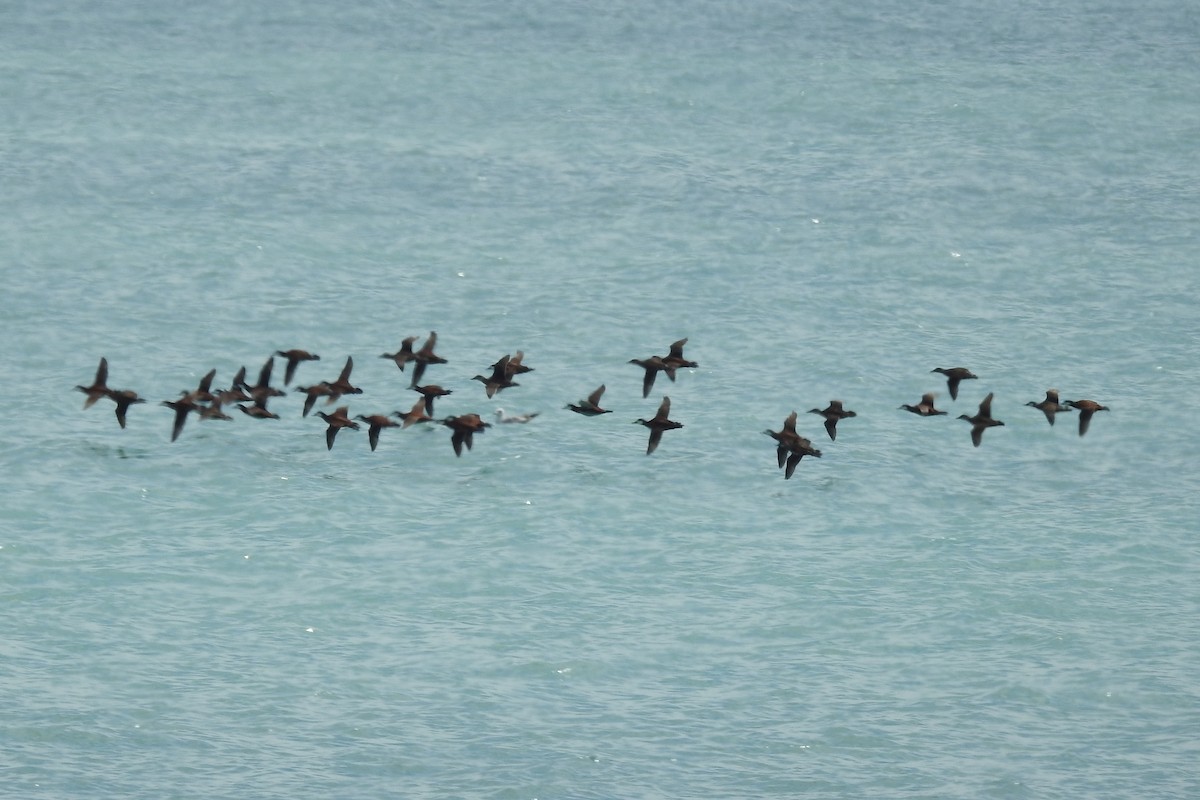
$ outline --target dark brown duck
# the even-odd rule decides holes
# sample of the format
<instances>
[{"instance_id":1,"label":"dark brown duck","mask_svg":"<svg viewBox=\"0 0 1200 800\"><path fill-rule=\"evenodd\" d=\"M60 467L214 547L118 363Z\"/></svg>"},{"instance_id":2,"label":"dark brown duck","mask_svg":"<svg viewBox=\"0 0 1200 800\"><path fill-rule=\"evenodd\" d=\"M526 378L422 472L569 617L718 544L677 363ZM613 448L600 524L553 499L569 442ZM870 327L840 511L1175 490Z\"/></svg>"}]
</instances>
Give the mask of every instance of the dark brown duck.
<instances>
[{"instance_id":1,"label":"dark brown duck","mask_svg":"<svg viewBox=\"0 0 1200 800\"><path fill-rule=\"evenodd\" d=\"M779 468L785 469L785 479L790 479L803 456L821 457L821 451L813 447L811 441L797 433L796 428L798 414L794 410L785 420L781 430L777 432L769 429L764 430L764 434L771 436L777 443L777 463Z\"/></svg>"},{"instance_id":2,"label":"dark brown duck","mask_svg":"<svg viewBox=\"0 0 1200 800\"><path fill-rule=\"evenodd\" d=\"M270 386L274 363L274 356L270 356L260 370L256 385L243 387L250 396L256 403L260 402L265 403L267 398L283 396L287 393Z\"/></svg>"},{"instance_id":3,"label":"dark brown duck","mask_svg":"<svg viewBox=\"0 0 1200 800\"><path fill-rule=\"evenodd\" d=\"M655 416L648 420L638 418L634 424L640 424L650 429L648 444L646 454L652 454L657 448L665 431L682 428L682 423L669 419L671 404L670 398L664 396Z\"/></svg>"},{"instance_id":4,"label":"dark brown duck","mask_svg":"<svg viewBox=\"0 0 1200 800\"><path fill-rule=\"evenodd\" d=\"M669 347L669 351L668 355L661 358L662 362L664 366L663 371L673 383L675 380L676 370L680 368L698 368L697 362L686 359L683 355L683 349L689 339L686 337L672 343Z\"/></svg>"},{"instance_id":5,"label":"dark brown duck","mask_svg":"<svg viewBox=\"0 0 1200 800\"><path fill-rule=\"evenodd\" d=\"M1003 422L992 418L991 407L994 393L989 393L980 404L977 414L973 416L962 414L957 418L968 421L972 424L971 433L972 444L976 447L980 446L983 432L989 427L1004 426Z\"/></svg>"},{"instance_id":6,"label":"dark brown duck","mask_svg":"<svg viewBox=\"0 0 1200 800\"><path fill-rule=\"evenodd\" d=\"M452 394L452 390L446 389L439 385L433 384L427 384L423 386L417 386L409 387L422 395L424 399L422 402L424 403L425 413L431 417L434 415L434 402L436 398L446 396Z\"/></svg>"},{"instance_id":7,"label":"dark brown duck","mask_svg":"<svg viewBox=\"0 0 1200 800\"><path fill-rule=\"evenodd\" d=\"M279 419L279 415L267 409L267 399L265 396L259 400L256 400L253 404L248 406L243 404L237 406L243 413L253 418L262 420L269 419Z\"/></svg>"},{"instance_id":8,"label":"dark brown duck","mask_svg":"<svg viewBox=\"0 0 1200 800\"><path fill-rule=\"evenodd\" d=\"M380 357L392 360L401 371L404 371L406 364L416 359L416 355L413 350L413 344L418 337L416 335L404 338L400 347L396 353L383 353Z\"/></svg>"},{"instance_id":9,"label":"dark brown duck","mask_svg":"<svg viewBox=\"0 0 1200 800\"><path fill-rule=\"evenodd\" d=\"M414 387L419 384L427 367L433 364L446 364L447 360L435 354L434 349L437 342L437 331L431 331L429 336L420 349L414 353L414 360L415 364L410 384L410 388Z\"/></svg>"},{"instance_id":10,"label":"dark brown duck","mask_svg":"<svg viewBox=\"0 0 1200 800\"><path fill-rule=\"evenodd\" d=\"M348 406L340 406L331 415L321 411L316 412L328 425L326 432L327 449L331 449L338 432L344 428L359 430L359 425L348 417Z\"/></svg>"},{"instance_id":11,"label":"dark brown duck","mask_svg":"<svg viewBox=\"0 0 1200 800\"><path fill-rule=\"evenodd\" d=\"M660 356L652 356L646 359L630 359L629 362L638 365L644 369L643 385L643 398L647 397L653 387L658 372L668 369Z\"/></svg>"},{"instance_id":12,"label":"dark brown duck","mask_svg":"<svg viewBox=\"0 0 1200 800\"><path fill-rule=\"evenodd\" d=\"M318 397L329 397L332 393L328 383L322 382L309 387L296 387L295 391L306 395L305 401L303 407L302 416L307 417L314 406Z\"/></svg>"},{"instance_id":13,"label":"dark brown duck","mask_svg":"<svg viewBox=\"0 0 1200 800\"><path fill-rule=\"evenodd\" d=\"M178 400L172 401L162 401L161 405L166 406L173 409L175 413L172 430L171 441L174 442L180 434L185 424L188 413L199 410L199 407L196 402L189 398L186 394Z\"/></svg>"},{"instance_id":14,"label":"dark brown duck","mask_svg":"<svg viewBox=\"0 0 1200 800\"><path fill-rule=\"evenodd\" d=\"M488 376L478 374L471 378L484 384L487 397L492 398L495 394L504 389L519 386L519 384L513 381L508 370L510 355L505 355L492 365L492 373Z\"/></svg>"},{"instance_id":15,"label":"dark brown duck","mask_svg":"<svg viewBox=\"0 0 1200 800\"><path fill-rule=\"evenodd\" d=\"M926 393L922 397L919 403L914 405L903 404L898 408L906 410L921 416L927 416L946 415L947 411L937 410L934 406L934 401L935 395L932 393Z\"/></svg>"},{"instance_id":16,"label":"dark brown duck","mask_svg":"<svg viewBox=\"0 0 1200 800\"><path fill-rule=\"evenodd\" d=\"M292 349L284 351L275 351L274 355L282 357L286 359L286 366L284 380L284 386L289 385L295 373L298 363L305 361L315 361L320 360L320 356L301 349Z\"/></svg>"},{"instance_id":17,"label":"dark brown duck","mask_svg":"<svg viewBox=\"0 0 1200 800\"><path fill-rule=\"evenodd\" d=\"M1036 408L1043 412L1049 424L1053 426L1055 422L1055 416L1057 413L1068 412L1072 410L1069 406L1060 403L1058 390L1052 389L1047 389L1045 399L1039 402L1029 401L1025 405Z\"/></svg>"},{"instance_id":18,"label":"dark brown duck","mask_svg":"<svg viewBox=\"0 0 1200 800\"><path fill-rule=\"evenodd\" d=\"M351 384L349 379L354 366L352 357L348 357L346 362L338 378L333 382L327 383L328 398L325 404L329 405L332 404L345 395L356 395L362 393L362 389Z\"/></svg>"},{"instance_id":19,"label":"dark brown duck","mask_svg":"<svg viewBox=\"0 0 1200 800\"><path fill-rule=\"evenodd\" d=\"M1074 408L1080 412L1078 432L1081 437L1086 433L1090 425L1091 420L1094 414L1099 411L1109 411L1108 407L1089 399L1081 400L1068 400L1067 405Z\"/></svg>"},{"instance_id":20,"label":"dark brown duck","mask_svg":"<svg viewBox=\"0 0 1200 800\"><path fill-rule=\"evenodd\" d=\"M970 379L977 379L978 376L965 367L954 367L950 368L936 368L930 371L936 373L940 373L946 376L950 395L952 400L956 400L960 381Z\"/></svg>"},{"instance_id":21,"label":"dark brown duck","mask_svg":"<svg viewBox=\"0 0 1200 800\"><path fill-rule=\"evenodd\" d=\"M434 421L431 415L428 414L427 405L430 400L422 399L418 399L410 411L406 412L395 411L392 415L402 420L401 428L407 428L415 424Z\"/></svg>"},{"instance_id":22,"label":"dark brown duck","mask_svg":"<svg viewBox=\"0 0 1200 800\"><path fill-rule=\"evenodd\" d=\"M490 423L484 422L478 414L468 414L459 416L450 416L440 422L452 430L451 442L456 456L460 456L464 445L468 451L472 448L474 434L483 433L486 428L490 427Z\"/></svg>"},{"instance_id":23,"label":"dark brown duck","mask_svg":"<svg viewBox=\"0 0 1200 800\"><path fill-rule=\"evenodd\" d=\"M606 390L606 386L602 384L585 399L578 401L578 404L569 404L565 407L575 412L587 416L595 416L611 412L610 410L604 409L599 405L600 399Z\"/></svg>"},{"instance_id":24,"label":"dark brown duck","mask_svg":"<svg viewBox=\"0 0 1200 800\"><path fill-rule=\"evenodd\" d=\"M85 409L89 408L101 398L107 396L107 386L108 364L106 358L101 357L92 385L88 386L77 385L73 388L87 395L83 407Z\"/></svg>"},{"instance_id":25,"label":"dark brown duck","mask_svg":"<svg viewBox=\"0 0 1200 800\"><path fill-rule=\"evenodd\" d=\"M808 413L814 413L822 416L825 419L824 426L831 440L836 440L836 428L838 421L848 418L857 417L856 412L844 409L842 401L838 400L830 400L828 406L824 409L810 409Z\"/></svg>"},{"instance_id":26,"label":"dark brown duck","mask_svg":"<svg viewBox=\"0 0 1200 800\"><path fill-rule=\"evenodd\" d=\"M357 415L356 419L360 420L368 424L368 430L369 442L371 450L375 452L379 439L381 430L386 427L399 427L399 423L393 421L386 415L374 414L376 415Z\"/></svg>"},{"instance_id":27,"label":"dark brown duck","mask_svg":"<svg viewBox=\"0 0 1200 800\"><path fill-rule=\"evenodd\" d=\"M114 401L116 405L115 412L116 419L123 430L126 426L126 417L128 409L131 405L145 403L145 399L139 397L135 391L131 390L115 390L109 389L106 393L108 397Z\"/></svg>"}]
</instances>

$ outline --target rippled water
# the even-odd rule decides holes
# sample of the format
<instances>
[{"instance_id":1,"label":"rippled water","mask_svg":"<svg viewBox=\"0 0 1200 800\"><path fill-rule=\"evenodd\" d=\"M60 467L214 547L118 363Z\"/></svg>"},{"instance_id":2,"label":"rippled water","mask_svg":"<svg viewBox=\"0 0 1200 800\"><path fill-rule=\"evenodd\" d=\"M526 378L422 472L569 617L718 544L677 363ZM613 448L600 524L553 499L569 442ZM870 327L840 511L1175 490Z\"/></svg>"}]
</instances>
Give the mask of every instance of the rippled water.
<instances>
[{"instance_id":1,"label":"rippled water","mask_svg":"<svg viewBox=\"0 0 1200 800\"><path fill-rule=\"evenodd\" d=\"M1197 370L1197 17L1185 7L1058 2L997 12L955 4L608 4L274 4L269 10L222 3L10 8L0 29L0 103L5 373L15 393L0 431L3 712L3 783L13 795L56 797L1185 797L1195 794L1198 725ZM330 379L354 357L352 414L408 409L417 397L384 353L435 329L447 363L427 375L453 390L437 414L541 411L529 425L494 425L457 459L445 428L384 431L376 453L352 430L326 451L323 422L302 418L297 394L271 402L281 420L190 421L172 444L170 410L158 406L216 367L218 386L282 348L306 347L323 358L299 367L294 385ZM792 410L822 453L784 481L767 436ZM1026 403L1051 387L1108 404L1081 439L1072 413L1052 428ZM697 366L641 398L639 359L685 336ZM83 412L80 393L105 355L111 384L146 396L121 431L106 400ZM517 348L535 370L491 401L470 377ZM642 426L666 393L683 427L647 458ZM1000 420L976 450L961 420L990 391ZM811 409L835 396L857 411L830 443ZM588 420L562 409L604 382L610 414ZM963 364L978 373L952 402L933 367ZM930 390L949 415L925 420L897 409Z\"/></svg>"}]
</instances>

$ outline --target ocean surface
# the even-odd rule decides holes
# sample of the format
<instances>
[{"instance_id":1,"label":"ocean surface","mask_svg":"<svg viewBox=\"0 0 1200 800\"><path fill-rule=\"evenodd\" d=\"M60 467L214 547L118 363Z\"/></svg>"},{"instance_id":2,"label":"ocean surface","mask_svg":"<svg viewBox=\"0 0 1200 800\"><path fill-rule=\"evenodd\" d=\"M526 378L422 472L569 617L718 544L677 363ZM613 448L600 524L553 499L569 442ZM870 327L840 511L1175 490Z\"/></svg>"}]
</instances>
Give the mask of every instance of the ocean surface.
<instances>
[{"instance_id":1,"label":"ocean surface","mask_svg":"<svg viewBox=\"0 0 1200 800\"><path fill-rule=\"evenodd\" d=\"M963 2L387 2L97 2L0 3L0 349L7 394L0 434L0 795L16 798L1186 798L1200 796L1200 14L1190 2L1056 0L1001 6ZM332 448L296 393L270 401L280 420L189 421L173 443L171 400L215 367L217 388L284 348L313 350L288 388L332 380L353 356L351 415L407 410L418 397L385 354L433 330L443 358L424 378L451 389L435 416L540 412L528 425L493 424L458 458L443 425L385 430L374 453L364 431L342 431ZM822 450L785 481L768 436L795 409L800 431ZM686 336L689 367L642 398L640 359ZM1049 388L1105 404L1081 438L1074 411L1053 426L1033 407ZM112 386L141 394L122 431L107 399L80 410L101 356ZM472 376L519 349L533 370L491 400ZM681 423L649 457L642 425L665 395ZM988 392L999 420L975 449L965 421ZM833 397L857 412L830 442L816 414ZM604 383L606 415L588 419L564 409ZM948 415L924 419L898 409L928 391ZM935 366L973 369L955 401Z\"/></svg>"}]
</instances>

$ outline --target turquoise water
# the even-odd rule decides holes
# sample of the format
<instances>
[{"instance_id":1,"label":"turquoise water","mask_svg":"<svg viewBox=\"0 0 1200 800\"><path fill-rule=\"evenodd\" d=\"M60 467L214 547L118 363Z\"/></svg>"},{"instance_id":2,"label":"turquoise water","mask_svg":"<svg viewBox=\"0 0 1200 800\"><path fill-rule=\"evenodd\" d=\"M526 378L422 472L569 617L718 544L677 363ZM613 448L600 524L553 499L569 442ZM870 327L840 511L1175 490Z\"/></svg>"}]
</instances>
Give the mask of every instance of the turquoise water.
<instances>
[{"instance_id":1,"label":"turquoise water","mask_svg":"<svg viewBox=\"0 0 1200 800\"><path fill-rule=\"evenodd\" d=\"M0 432L1 782L12 797L978 798L1187 797L1200 793L1200 613L1197 470L1200 219L1200 14L1181 4L1051 2L994 12L958 3L808 3L476 3L14 4L0 11L0 261L4 371L13 391ZM354 356L352 415L408 409L417 397L384 353L434 329L447 361L426 375L453 390L437 414L541 412L529 425L493 425L458 459L442 426L386 431L373 454L363 432L343 431L331 451L297 394L271 401L281 420L190 421L172 444L171 411L158 405L217 368L216 386L291 346L321 353L292 384L329 380ZM793 410L822 454L784 481L767 436ZM1052 426L1025 404L1051 387L1109 405L1079 438L1073 413ZM685 336L698 364L642 399L640 359ZM109 359L109 384L146 396L121 431L107 401L79 410L100 356ZM491 401L470 377L519 348L533 370ZM649 458L641 425L667 393L681 423ZM973 449L964 421L988 391L1004 424ZM858 412L831 443L811 409L837 396ZM586 419L563 409L604 382L609 415ZM897 409L930 390L949 415L925 420ZM936 365L975 370L952 402Z\"/></svg>"}]
</instances>

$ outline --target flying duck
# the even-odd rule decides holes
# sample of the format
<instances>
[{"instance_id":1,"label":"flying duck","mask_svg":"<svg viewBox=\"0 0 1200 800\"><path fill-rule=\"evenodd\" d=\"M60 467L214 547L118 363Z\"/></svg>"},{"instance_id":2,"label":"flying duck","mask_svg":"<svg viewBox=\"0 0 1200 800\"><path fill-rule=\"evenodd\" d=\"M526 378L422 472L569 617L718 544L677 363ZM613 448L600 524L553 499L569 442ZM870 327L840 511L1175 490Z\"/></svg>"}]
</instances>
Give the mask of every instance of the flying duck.
<instances>
[{"instance_id":1,"label":"flying duck","mask_svg":"<svg viewBox=\"0 0 1200 800\"><path fill-rule=\"evenodd\" d=\"M971 434L972 442L975 447L980 447L983 431L990 427L1003 426L1003 422L991 417L991 405L994 393L989 393L980 404L976 416L969 416L965 414L959 415L958 419L969 421L972 425Z\"/></svg>"},{"instance_id":2,"label":"flying duck","mask_svg":"<svg viewBox=\"0 0 1200 800\"><path fill-rule=\"evenodd\" d=\"M682 428L683 424L668 418L670 412L671 402L669 397L664 396L655 416L649 420L639 419L635 420L635 424L640 424L650 429L649 439L646 454L650 455L656 450L661 440L663 431Z\"/></svg>"},{"instance_id":3,"label":"flying duck","mask_svg":"<svg viewBox=\"0 0 1200 800\"><path fill-rule=\"evenodd\" d=\"M825 419L824 426L831 440L836 440L836 427L839 420L857 416L856 412L844 409L842 401L838 400L830 400L828 406L824 409L810 409L809 413L813 413L821 415Z\"/></svg>"},{"instance_id":4,"label":"flying duck","mask_svg":"<svg viewBox=\"0 0 1200 800\"><path fill-rule=\"evenodd\" d=\"M964 367L941 368L939 367L930 371L934 373L940 373L946 376L948 381L949 392L952 400L956 400L960 381L968 379L977 379L978 376L974 374L968 369Z\"/></svg>"}]
</instances>

